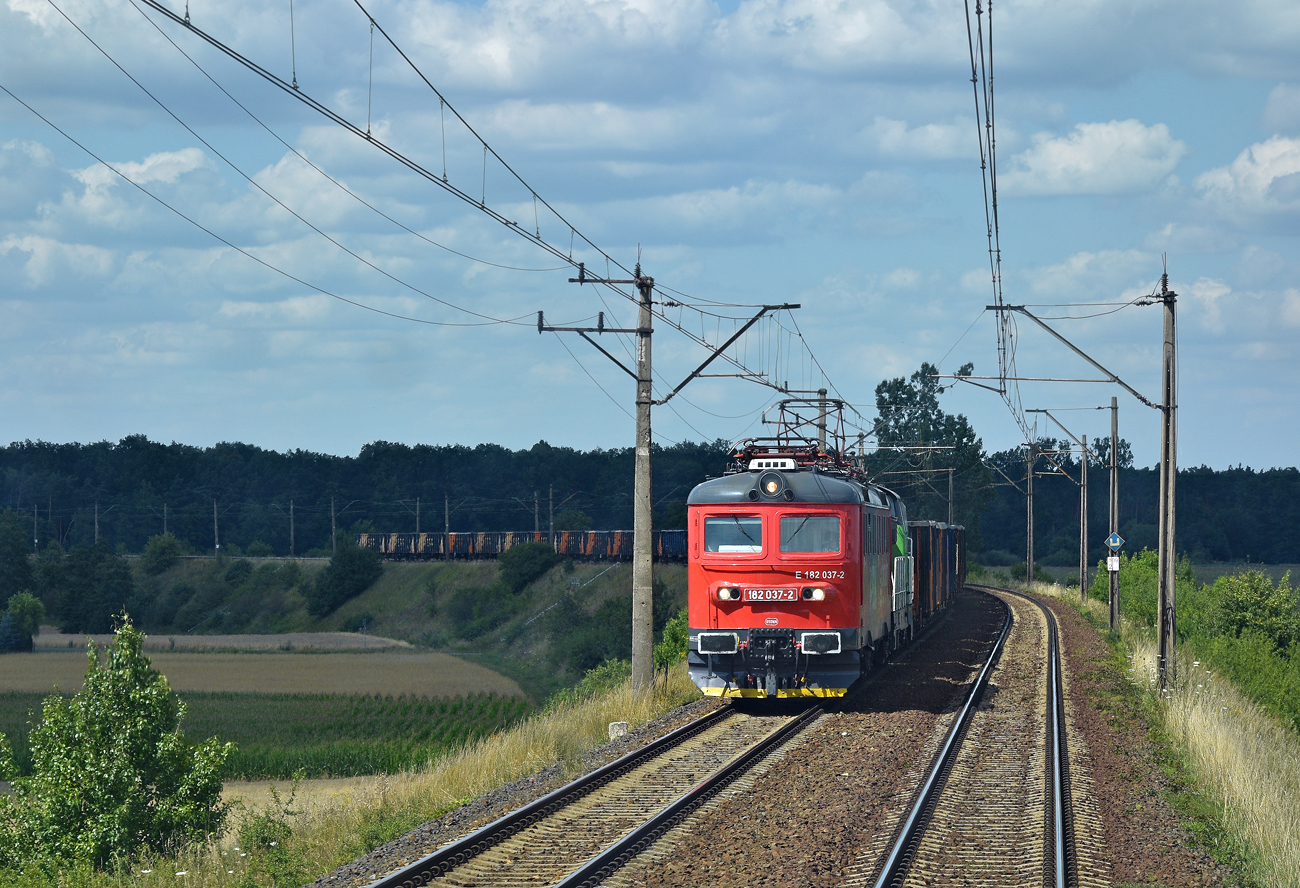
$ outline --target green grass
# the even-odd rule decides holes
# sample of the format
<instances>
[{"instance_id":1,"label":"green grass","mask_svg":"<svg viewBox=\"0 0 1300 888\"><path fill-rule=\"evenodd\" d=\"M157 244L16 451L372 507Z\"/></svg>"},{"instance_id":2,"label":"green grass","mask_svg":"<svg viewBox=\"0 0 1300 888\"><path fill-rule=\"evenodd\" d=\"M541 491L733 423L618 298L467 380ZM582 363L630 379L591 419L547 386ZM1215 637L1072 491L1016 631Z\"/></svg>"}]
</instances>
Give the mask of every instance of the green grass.
<instances>
[{"instance_id":1,"label":"green grass","mask_svg":"<svg viewBox=\"0 0 1300 888\"><path fill-rule=\"evenodd\" d=\"M227 763L225 777L246 779L267 778L286 779L299 769L308 777L343 777L418 769L433 755L457 748L511 725L534 710L533 704L524 698L484 694L450 698L365 695L206 693L184 693L188 713L182 727L192 743L211 736L237 744ZM16 763L25 774L31 767L27 725L29 711L39 714L42 694L5 694L0 696L0 727L14 746Z\"/></svg>"}]
</instances>

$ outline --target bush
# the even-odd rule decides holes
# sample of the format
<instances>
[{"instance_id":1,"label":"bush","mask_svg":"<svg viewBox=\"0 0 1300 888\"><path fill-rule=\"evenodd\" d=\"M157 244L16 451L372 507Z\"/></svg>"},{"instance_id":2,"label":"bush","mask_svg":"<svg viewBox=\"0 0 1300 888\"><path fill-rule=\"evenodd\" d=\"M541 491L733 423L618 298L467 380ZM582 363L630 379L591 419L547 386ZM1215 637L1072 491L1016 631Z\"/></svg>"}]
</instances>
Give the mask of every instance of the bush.
<instances>
[{"instance_id":1,"label":"bush","mask_svg":"<svg viewBox=\"0 0 1300 888\"><path fill-rule=\"evenodd\" d=\"M512 593L517 594L560 562L560 557L548 543L530 542L511 547L501 555L498 561L501 580Z\"/></svg>"},{"instance_id":2,"label":"bush","mask_svg":"<svg viewBox=\"0 0 1300 888\"><path fill-rule=\"evenodd\" d=\"M1269 576L1258 570L1250 570L1236 576L1220 576L1211 589L1213 600L1208 626L1214 634L1240 636L1247 631L1267 637L1277 650L1285 652L1295 642L1300 641L1300 602L1290 584L1290 573L1286 573L1275 588Z\"/></svg>"},{"instance_id":3,"label":"bush","mask_svg":"<svg viewBox=\"0 0 1300 888\"><path fill-rule=\"evenodd\" d=\"M683 609L665 623L661 641L654 646L654 662L656 671L665 671L686 659L689 635L688 609Z\"/></svg>"},{"instance_id":4,"label":"bush","mask_svg":"<svg viewBox=\"0 0 1300 888\"><path fill-rule=\"evenodd\" d=\"M128 563L104 541L94 546L78 545L63 561L58 578L63 588L63 597L60 606L60 626L65 633L102 633L113 631L113 615L124 610L128 601L134 597L135 585Z\"/></svg>"},{"instance_id":5,"label":"bush","mask_svg":"<svg viewBox=\"0 0 1300 888\"><path fill-rule=\"evenodd\" d=\"M184 551L183 545L171 532L149 538L140 559L140 564L146 575L155 576L161 574L175 564Z\"/></svg>"},{"instance_id":6,"label":"bush","mask_svg":"<svg viewBox=\"0 0 1300 888\"><path fill-rule=\"evenodd\" d=\"M0 799L0 859L19 864L40 860L85 861L99 868L143 851L164 852L222 830L229 806L221 802L221 771L231 747L209 740L191 749L180 728L186 707L142 653L144 636L124 617L103 660L93 643L89 650L89 665L83 689L70 699L50 695L44 702L41 724L31 733L33 776L13 779L13 794ZM1 736L3 777L12 776L12 758Z\"/></svg>"},{"instance_id":7,"label":"bush","mask_svg":"<svg viewBox=\"0 0 1300 888\"><path fill-rule=\"evenodd\" d=\"M8 625L7 629L0 628L0 650L29 651L33 649L33 637L39 633L41 624L45 616L45 609L41 601L25 591L10 597L3 619Z\"/></svg>"},{"instance_id":8,"label":"bush","mask_svg":"<svg viewBox=\"0 0 1300 888\"><path fill-rule=\"evenodd\" d=\"M326 567L304 591L309 613L315 616L323 616L335 610L338 606L362 593L383 574L380 554L372 550L345 544L335 553Z\"/></svg>"},{"instance_id":9,"label":"bush","mask_svg":"<svg viewBox=\"0 0 1300 888\"><path fill-rule=\"evenodd\" d=\"M274 552L273 548L268 544L259 540L255 540L247 546L246 554L251 557L269 557L273 556Z\"/></svg>"},{"instance_id":10,"label":"bush","mask_svg":"<svg viewBox=\"0 0 1300 888\"><path fill-rule=\"evenodd\" d=\"M14 511L7 509L0 513L0 601L16 593L33 590L34 580L29 555L31 548L31 541Z\"/></svg>"}]
</instances>

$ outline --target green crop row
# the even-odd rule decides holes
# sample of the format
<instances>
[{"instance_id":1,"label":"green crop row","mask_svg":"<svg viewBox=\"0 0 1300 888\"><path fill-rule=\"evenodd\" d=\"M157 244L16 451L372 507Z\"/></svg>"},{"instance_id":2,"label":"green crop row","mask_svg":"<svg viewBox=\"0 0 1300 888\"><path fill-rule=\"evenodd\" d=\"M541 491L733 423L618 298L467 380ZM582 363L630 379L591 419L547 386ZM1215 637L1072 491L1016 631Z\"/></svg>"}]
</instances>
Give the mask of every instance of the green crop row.
<instances>
[{"instance_id":1,"label":"green crop row","mask_svg":"<svg viewBox=\"0 0 1300 888\"><path fill-rule=\"evenodd\" d=\"M227 778L287 778L300 768L310 777L389 773L423 764L430 757L508 727L535 709L526 698L481 694L452 698L225 693L182 693L189 710L182 726L191 742L213 736L237 744L227 763ZM16 763L23 774L30 770L29 723L39 719L42 694L0 693L0 731L6 734L14 749Z\"/></svg>"}]
</instances>

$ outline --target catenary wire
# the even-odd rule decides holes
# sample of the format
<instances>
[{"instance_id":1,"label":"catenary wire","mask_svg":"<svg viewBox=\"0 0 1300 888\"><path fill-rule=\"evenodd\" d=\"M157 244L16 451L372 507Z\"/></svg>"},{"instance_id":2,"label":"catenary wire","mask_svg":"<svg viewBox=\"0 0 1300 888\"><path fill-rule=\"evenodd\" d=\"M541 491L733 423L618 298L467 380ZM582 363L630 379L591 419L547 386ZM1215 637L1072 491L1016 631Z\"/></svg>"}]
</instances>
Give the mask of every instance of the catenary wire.
<instances>
[{"instance_id":1,"label":"catenary wire","mask_svg":"<svg viewBox=\"0 0 1300 888\"><path fill-rule=\"evenodd\" d=\"M464 308L434 295L394 275L357 253L311 222L270 192L200 135L130 73L88 34L52 0L46 1L79 33L115 67L168 115L257 190L320 236L361 263L394 282L437 303L480 319L497 323L523 323L519 321L507 321L469 309Z\"/></svg>"},{"instance_id":2,"label":"catenary wire","mask_svg":"<svg viewBox=\"0 0 1300 888\"><path fill-rule=\"evenodd\" d=\"M479 327L522 321L527 315L518 318L477 322L443 322L406 316L374 307L348 298L306 281L242 248L190 217L138 183L54 123L0 82L0 89L86 154L142 193L180 218L224 245L272 271L309 289L337 300L372 312L396 319L433 326L452 327Z\"/></svg>"}]
</instances>

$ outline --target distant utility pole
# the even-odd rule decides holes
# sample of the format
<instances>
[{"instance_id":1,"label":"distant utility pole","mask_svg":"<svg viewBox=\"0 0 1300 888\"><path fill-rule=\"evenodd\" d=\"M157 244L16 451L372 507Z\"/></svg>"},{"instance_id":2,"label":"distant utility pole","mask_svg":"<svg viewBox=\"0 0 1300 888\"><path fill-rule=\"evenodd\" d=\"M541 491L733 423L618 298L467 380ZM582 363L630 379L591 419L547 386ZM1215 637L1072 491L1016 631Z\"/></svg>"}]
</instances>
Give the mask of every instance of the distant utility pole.
<instances>
[{"instance_id":1,"label":"distant utility pole","mask_svg":"<svg viewBox=\"0 0 1300 888\"><path fill-rule=\"evenodd\" d=\"M714 349L706 359L667 395L658 401L653 400L652 375L652 338L654 278L643 275L638 261L632 279L604 279L587 275L584 263L579 263L579 276L568 281L579 284L634 285L638 292L638 327L621 329L604 327L604 312L598 313L598 327L555 327L546 325L543 312L538 311L538 332L576 332L636 381L633 548L632 567L632 683L634 689L649 689L653 681L653 576L651 434L651 407L666 403L708 366L769 311L798 308L797 304L764 307L752 319L740 326L728 340ZM591 337L590 333L636 334L637 338L637 362L635 373Z\"/></svg>"},{"instance_id":2,"label":"distant utility pole","mask_svg":"<svg viewBox=\"0 0 1300 888\"><path fill-rule=\"evenodd\" d=\"M331 535L332 553L337 553L337 548L336 513L335 506L335 497L332 493L331 498Z\"/></svg>"},{"instance_id":3,"label":"distant utility pole","mask_svg":"<svg viewBox=\"0 0 1300 888\"><path fill-rule=\"evenodd\" d=\"M420 531L420 511L421 505L419 496L417 496L415 515L415 532L418 537Z\"/></svg>"},{"instance_id":4,"label":"distant utility pole","mask_svg":"<svg viewBox=\"0 0 1300 888\"><path fill-rule=\"evenodd\" d=\"M1119 448L1118 427L1118 412L1117 397L1111 396L1111 418L1109 490L1109 530L1111 535L1118 535L1119 496L1118 475L1118 452ZM1118 631L1120 627L1120 595L1118 571L1108 570L1109 578L1109 627L1111 631Z\"/></svg>"},{"instance_id":5,"label":"distant utility pole","mask_svg":"<svg viewBox=\"0 0 1300 888\"><path fill-rule=\"evenodd\" d=\"M954 525L954 482L955 468L948 468L948 525Z\"/></svg>"},{"instance_id":6,"label":"distant utility pole","mask_svg":"<svg viewBox=\"0 0 1300 888\"><path fill-rule=\"evenodd\" d=\"M216 497L213 500L214 545L214 550L217 555L219 555L220 544L219 543L219 530L217 504Z\"/></svg>"},{"instance_id":7,"label":"distant utility pole","mask_svg":"<svg viewBox=\"0 0 1300 888\"><path fill-rule=\"evenodd\" d=\"M548 490L548 508L549 534L550 542L553 548L555 544L554 509L554 489L552 483Z\"/></svg>"},{"instance_id":8,"label":"distant utility pole","mask_svg":"<svg viewBox=\"0 0 1300 888\"><path fill-rule=\"evenodd\" d=\"M94 504L94 542L97 546L99 542L99 505L97 499Z\"/></svg>"},{"instance_id":9,"label":"distant utility pole","mask_svg":"<svg viewBox=\"0 0 1300 888\"><path fill-rule=\"evenodd\" d=\"M294 502L291 498L289 515L290 521L290 542L289 553L291 558L295 556L295 532L294 509Z\"/></svg>"},{"instance_id":10,"label":"distant utility pole","mask_svg":"<svg viewBox=\"0 0 1300 888\"><path fill-rule=\"evenodd\" d=\"M1157 300L1164 305L1164 335L1162 365L1162 417L1161 440L1159 534L1159 569L1158 648L1162 688L1175 677L1176 579L1175 517L1176 455L1176 339L1175 332L1176 310L1176 293L1168 289L1168 275L1164 272L1161 279L1161 293Z\"/></svg>"},{"instance_id":11,"label":"distant utility pole","mask_svg":"<svg viewBox=\"0 0 1300 888\"><path fill-rule=\"evenodd\" d=\"M827 398L828 390L825 388L820 388L817 392L819 400L819 413L817 425L819 450L824 453L827 445L827 423L826 419L827 413Z\"/></svg>"},{"instance_id":12,"label":"distant utility pole","mask_svg":"<svg viewBox=\"0 0 1300 888\"><path fill-rule=\"evenodd\" d=\"M444 531L445 535L449 535L450 531L450 527L449 516L450 512L449 505L449 493L444 493Z\"/></svg>"},{"instance_id":13,"label":"distant utility pole","mask_svg":"<svg viewBox=\"0 0 1300 888\"><path fill-rule=\"evenodd\" d=\"M1088 461L1096 458L1087 445L1087 436L1077 437L1057 419L1050 411L1043 409L1029 409L1025 413L1041 413L1045 415L1080 447L1081 459L1080 494L1080 554L1079 571L1081 600L1087 600L1088 577L1087 542L1089 534L1088 525ZM1116 399L1112 398L1112 408Z\"/></svg>"},{"instance_id":14,"label":"distant utility pole","mask_svg":"<svg viewBox=\"0 0 1300 888\"><path fill-rule=\"evenodd\" d=\"M1175 583L1176 468L1176 293L1168 288L1168 274L1163 272L1159 293L1136 301L1136 305L1162 304L1164 308L1164 332L1162 354L1162 396L1160 405L1152 402L1027 310L1024 305L1003 305L987 306L988 310L999 312L1016 312L1028 318L1105 375L1105 382L1118 384L1145 405L1162 413L1161 436L1158 546L1158 610L1157 614L1159 687L1163 688L1173 676L1176 621ZM1112 584L1112 620L1116 619L1117 597ZM1112 485L1112 498L1117 495ZM1116 447L1112 446L1113 459Z\"/></svg>"},{"instance_id":15,"label":"distant utility pole","mask_svg":"<svg viewBox=\"0 0 1300 888\"><path fill-rule=\"evenodd\" d=\"M1087 435L1081 437L1082 450L1081 454L1080 529L1080 590L1081 602L1086 601L1088 596L1088 567L1087 552L1088 530L1088 471L1089 453L1087 447Z\"/></svg>"},{"instance_id":16,"label":"distant utility pole","mask_svg":"<svg viewBox=\"0 0 1300 888\"><path fill-rule=\"evenodd\" d=\"M534 532L536 536L540 531L539 506L539 491L535 490L534 493Z\"/></svg>"},{"instance_id":17,"label":"distant utility pole","mask_svg":"<svg viewBox=\"0 0 1300 888\"><path fill-rule=\"evenodd\" d=\"M39 554L38 525L38 515L37 506L34 502L33 507L33 550L34 554Z\"/></svg>"},{"instance_id":18,"label":"distant utility pole","mask_svg":"<svg viewBox=\"0 0 1300 888\"><path fill-rule=\"evenodd\" d=\"M1027 445L1027 474L1026 478L1027 492L1027 532L1026 555L1026 584L1032 584L1034 576L1034 556L1035 552L1034 533L1034 511L1033 507L1034 495L1034 476L1037 451L1036 445L1032 442Z\"/></svg>"}]
</instances>

